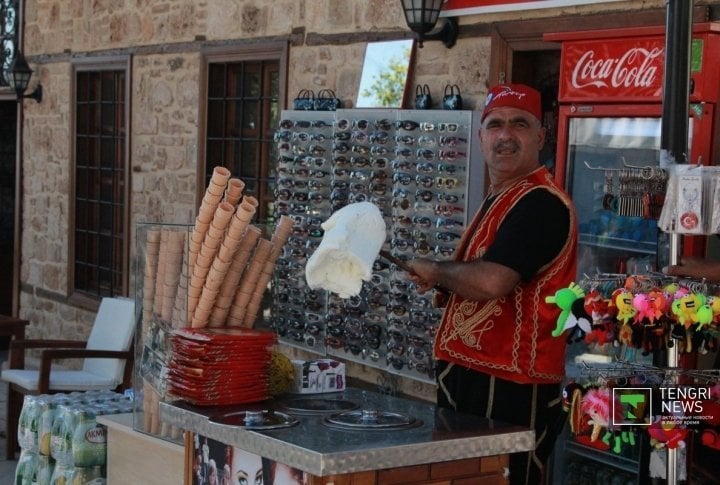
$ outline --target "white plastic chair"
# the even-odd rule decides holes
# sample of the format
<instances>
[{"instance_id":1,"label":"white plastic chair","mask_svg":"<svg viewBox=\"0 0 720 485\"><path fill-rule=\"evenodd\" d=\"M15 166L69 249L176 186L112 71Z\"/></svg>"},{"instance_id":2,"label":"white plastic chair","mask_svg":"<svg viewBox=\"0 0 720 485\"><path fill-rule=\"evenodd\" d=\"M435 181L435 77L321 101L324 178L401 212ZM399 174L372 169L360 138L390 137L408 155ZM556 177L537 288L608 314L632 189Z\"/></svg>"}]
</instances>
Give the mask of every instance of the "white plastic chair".
<instances>
[{"instance_id":1,"label":"white plastic chair","mask_svg":"<svg viewBox=\"0 0 720 485\"><path fill-rule=\"evenodd\" d=\"M88 341L26 339L10 341L10 356L15 352L25 352L25 349L42 349L39 369L4 369L0 375L1 380L8 382L9 388L7 403L7 459L14 459L17 443L17 430L19 415L22 407L24 395L63 392L99 390L120 390L131 387L134 355L133 348L133 339L136 326L134 301L126 298L102 298ZM53 360L85 359L80 370L69 370L53 367Z\"/></svg>"}]
</instances>

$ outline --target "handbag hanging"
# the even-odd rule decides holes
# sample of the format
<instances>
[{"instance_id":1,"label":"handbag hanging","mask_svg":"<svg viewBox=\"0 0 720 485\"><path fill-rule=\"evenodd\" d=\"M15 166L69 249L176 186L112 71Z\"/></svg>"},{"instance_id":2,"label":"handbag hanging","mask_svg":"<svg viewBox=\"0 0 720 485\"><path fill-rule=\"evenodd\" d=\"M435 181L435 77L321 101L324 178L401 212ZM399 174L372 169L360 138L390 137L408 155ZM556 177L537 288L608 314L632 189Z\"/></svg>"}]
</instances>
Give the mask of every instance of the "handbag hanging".
<instances>
[{"instance_id":1,"label":"handbag hanging","mask_svg":"<svg viewBox=\"0 0 720 485\"><path fill-rule=\"evenodd\" d=\"M452 85L448 84L445 87L443 101L443 109L448 110L462 110L463 106L463 101L461 96L459 87L455 84Z\"/></svg>"},{"instance_id":2,"label":"handbag hanging","mask_svg":"<svg viewBox=\"0 0 720 485\"><path fill-rule=\"evenodd\" d=\"M329 89L324 89L320 91L319 90L317 98L315 98L315 110L320 111L334 111L342 107L341 99L337 98L333 90Z\"/></svg>"},{"instance_id":3,"label":"handbag hanging","mask_svg":"<svg viewBox=\"0 0 720 485\"><path fill-rule=\"evenodd\" d=\"M293 110L302 110L306 111L315 110L315 95L314 91L307 89L301 89L298 94L293 101Z\"/></svg>"},{"instance_id":4,"label":"handbag hanging","mask_svg":"<svg viewBox=\"0 0 720 485\"><path fill-rule=\"evenodd\" d=\"M416 87L415 109L427 110L432 108L432 98L430 92L429 86L427 84L421 85L418 84Z\"/></svg>"}]
</instances>

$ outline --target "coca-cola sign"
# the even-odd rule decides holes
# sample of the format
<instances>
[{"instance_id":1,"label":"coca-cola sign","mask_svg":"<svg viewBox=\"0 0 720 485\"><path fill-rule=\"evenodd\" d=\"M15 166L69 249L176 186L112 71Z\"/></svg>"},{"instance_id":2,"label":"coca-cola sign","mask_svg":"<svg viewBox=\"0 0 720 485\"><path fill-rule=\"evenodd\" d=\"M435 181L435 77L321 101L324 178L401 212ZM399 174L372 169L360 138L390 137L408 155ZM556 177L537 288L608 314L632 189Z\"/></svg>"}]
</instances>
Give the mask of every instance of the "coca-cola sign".
<instances>
[{"instance_id":1,"label":"coca-cola sign","mask_svg":"<svg viewBox=\"0 0 720 485\"><path fill-rule=\"evenodd\" d=\"M559 95L561 101L614 101L618 100L653 101L660 99L662 91L664 63L664 40L661 36L655 38L570 42L563 43L561 76Z\"/></svg>"}]
</instances>

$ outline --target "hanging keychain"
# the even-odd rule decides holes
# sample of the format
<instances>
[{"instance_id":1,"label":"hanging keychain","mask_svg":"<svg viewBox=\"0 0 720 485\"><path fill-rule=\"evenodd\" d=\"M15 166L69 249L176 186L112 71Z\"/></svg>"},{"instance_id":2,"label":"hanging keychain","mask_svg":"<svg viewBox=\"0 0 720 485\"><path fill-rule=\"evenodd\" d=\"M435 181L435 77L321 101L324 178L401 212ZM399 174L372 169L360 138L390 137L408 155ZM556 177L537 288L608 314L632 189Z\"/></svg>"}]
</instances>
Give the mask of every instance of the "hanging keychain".
<instances>
[{"instance_id":1,"label":"hanging keychain","mask_svg":"<svg viewBox=\"0 0 720 485\"><path fill-rule=\"evenodd\" d=\"M617 199L614 193L613 183L614 176L613 171L609 170L605 170L604 178L605 182L604 184L603 209L612 211L617 212Z\"/></svg>"}]
</instances>

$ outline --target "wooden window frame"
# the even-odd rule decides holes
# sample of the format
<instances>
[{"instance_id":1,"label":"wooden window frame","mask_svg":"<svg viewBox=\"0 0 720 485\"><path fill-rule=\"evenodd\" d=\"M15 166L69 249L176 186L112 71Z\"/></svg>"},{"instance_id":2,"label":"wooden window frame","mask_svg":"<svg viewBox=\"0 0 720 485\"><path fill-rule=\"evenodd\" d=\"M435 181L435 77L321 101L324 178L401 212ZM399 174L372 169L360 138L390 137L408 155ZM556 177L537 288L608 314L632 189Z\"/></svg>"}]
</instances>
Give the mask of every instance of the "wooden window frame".
<instances>
[{"instance_id":1,"label":"wooden window frame","mask_svg":"<svg viewBox=\"0 0 720 485\"><path fill-rule=\"evenodd\" d=\"M198 164L196 194L196 208L200 204L206 188L206 181L210 175L207 170L208 102L209 90L208 81L210 64L219 63L277 61L279 70L278 110L284 110L287 105L287 82L289 47L288 42L264 42L256 44L225 46L208 47L202 50L200 90L199 98L201 102L198 144ZM261 154L261 170L262 174L257 177L261 181L274 179L274 174L268 172L272 164L267 155ZM264 118L269 116L268 112L263 114Z\"/></svg>"},{"instance_id":2,"label":"wooden window frame","mask_svg":"<svg viewBox=\"0 0 720 485\"><path fill-rule=\"evenodd\" d=\"M122 242L122 272L121 291L112 296L127 296L129 291L131 235L131 179L130 175L131 119L131 88L132 84L131 69L131 55L116 56L80 59L71 61L71 87L70 96L71 118L70 153L71 166L69 199L68 232L68 298L71 303L90 309L96 309L102 296L92 294L77 290L75 284L75 276L76 186L76 169L77 155L76 151L77 135L76 127L77 119L77 74L81 72L124 71L125 75L124 103L125 137L123 144L124 155L122 162L124 174L122 197L124 198L122 220L124 231Z\"/></svg>"}]
</instances>

